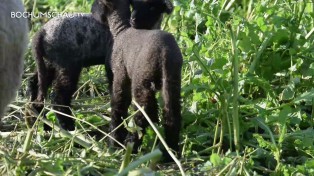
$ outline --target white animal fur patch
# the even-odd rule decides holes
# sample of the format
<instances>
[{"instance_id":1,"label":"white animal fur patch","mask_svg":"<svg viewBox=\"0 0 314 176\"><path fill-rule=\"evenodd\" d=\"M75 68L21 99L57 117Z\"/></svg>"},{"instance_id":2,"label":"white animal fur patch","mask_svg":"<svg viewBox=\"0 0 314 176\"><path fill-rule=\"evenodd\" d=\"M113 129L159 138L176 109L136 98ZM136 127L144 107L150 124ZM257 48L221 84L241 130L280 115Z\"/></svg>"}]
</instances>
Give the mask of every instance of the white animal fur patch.
<instances>
[{"instance_id":1,"label":"white animal fur patch","mask_svg":"<svg viewBox=\"0 0 314 176\"><path fill-rule=\"evenodd\" d=\"M5 51L5 46L6 38L4 37L6 37L0 30L0 69L2 69L5 65L5 59L6 61L5 56L6 56Z\"/></svg>"}]
</instances>

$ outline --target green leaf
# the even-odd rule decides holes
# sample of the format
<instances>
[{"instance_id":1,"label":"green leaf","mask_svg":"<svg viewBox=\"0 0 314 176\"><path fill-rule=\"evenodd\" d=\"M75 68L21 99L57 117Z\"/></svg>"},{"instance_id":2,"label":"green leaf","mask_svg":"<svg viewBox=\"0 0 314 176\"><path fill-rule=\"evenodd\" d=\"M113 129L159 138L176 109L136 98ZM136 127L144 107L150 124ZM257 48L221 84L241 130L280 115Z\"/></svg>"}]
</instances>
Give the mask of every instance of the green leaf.
<instances>
[{"instance_id":1,"label":"green leaf","mask_svg":"<svg viewBox=\"0 0 314 176\"><path fill-rule=\"evenodd\" d=\"M240 32L238 38L239 36L239 43L238 45L241 50L247 53L251 51L252 49L251 45L251 41L249 37L243 32Z\"/></svg>"},{"instance_id":2,"label":"green leaf","mask_svg":"<svg viewBox=\"0 0 314 176\"><path fill-rule=\"evenodd\" d=\"M281 95L280 99L283 100L289 100L293 99L293 98L295 94L295 93L292 87L290 86L286 88L285 88L281 94Z\"/></svg>"},{"instance_id":3,"label":"green leaf","mask_svg":"<svg viewBox=\"0 0 314 176\"><path fill-rule=\"evenodd\" d=\"M291 112L291 108L286 106L287 107L285 107L280 111L279 115L278 120L280 124L280 125L284 125L286 122L286 118L287 120L288 116Z\"/></svg>"},{"instance_id":4,"label":"green leaf","mask_svg":"<svg viewBox=\"0 0 314 176\"><path fill-rule=\"evenodd\" d=\"M312 102L312 101L314 98L314 89L309 90L311 91L307 91L299 96L294 100L295 103L299 103L303 101L308 102Z\"/></svg>"},{"instance_id":5,"label":"green leaf","mask_svg":"<svg viewBox=\"0 0 314 176\"><path fill-rule=\"evenodd\" d=\"M215 167L221 165L222 161L220 156L218 154L214 153L212 153L210 157L210 160L211 162Z\"/></svg>"},{"instance_id":6,"label":"green leaf","mask_svg":"<svg viewBox=\"0 0 314 176\"><path fill-rule=\"evenodd\" d=\"M268 126L262 118L256 117L258 118L254 118L253 121L255 124L259 126L263 129L270 135L271 141L273 144L273 146L276 146L276 144L274 136L272 132ZM269 144L271 143L267 144L269 143L264 143L268 145L264 145L267 146L271 145ZM265 142L267 142L263 140L265 139L261 140Z\"/></svg>"}]
</instances>

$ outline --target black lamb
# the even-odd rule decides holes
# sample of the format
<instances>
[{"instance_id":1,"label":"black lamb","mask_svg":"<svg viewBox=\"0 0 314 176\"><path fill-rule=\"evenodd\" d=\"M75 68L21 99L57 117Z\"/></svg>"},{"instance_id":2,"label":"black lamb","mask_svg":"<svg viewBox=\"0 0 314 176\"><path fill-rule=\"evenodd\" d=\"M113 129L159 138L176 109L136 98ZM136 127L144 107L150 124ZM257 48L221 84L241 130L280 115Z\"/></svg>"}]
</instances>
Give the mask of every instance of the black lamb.
<instances>
[{"instance_id":1,"label":"black lamb","mask_svg":"<svg viewBox=\"0 0 314 176\"><path fill-rule=\"evenodd\" d=\"M175 151L179 152L179 140L181 124L181 107L180 102L181 80L181 72L183 60L182 55L177 43L172 35L166 32L159 30L141 30L132 28L129 23L130 14L129 1L125 0L101 0L106 15L110 30L114 38L114 41L111 58L112 69L114 77L111 101L112 112L110 129L113 130L127 117L127 111L133 97L137 103L142 106L148 115L154 122L158 122L158 107L155 95L157 90L161 89L164 106L163 109L163 117L165 133L165 139L168 145ZM125 143L130 141L134 142L134 149L138 148L142 141L137 134L128 133L125 128L120 127L116 131L112 132L113 137L119 141ZM135 123L142 128L144 134L146 128L149 124L141 113L135 115ZM163 0L155 0L157 3ZM115 144L113 140L111 144Z\"/></svg>"},{"instance_id":2,"label":"black lamb","mask_svg":"<svg viewBox=\"0 0 314 176\"><path fill-rule=\"evenodd\" d=\"M51 85L54 92L52 103L55 104L54 109L63 113L70 115L71 98L77 87L80 73L83 67L87 67L100 64L105 64L109 85L109 89L111 89L112 79L112 72L110 68L109 57L112 46L112 36L104 18L104 9L100 7L99 0L95 0L92 7L92 14L77 14L74 18L62 17L52 19L48 22L38 31L33 39L33 51L37 66L37 71L30 80L29 88L31 96L31 101L35 102L34 106L37 111L42 111L44 99L46 98L48 89ZM150 29L156 27L154 23L158 23L160 28L160 19L164 12L170 13L172 9L172 5L167 9L155 11L155 6L160 4L150 3L151 0L146 1L142 0L138 0L133 3L135 8L133 10L135 14L133 19L134 25L138 28ZM73 119L60 114L56 114L58 120L62 128L73 131L75 127ZM146 20L140 20L143 16ZM46 125L45 129L50 129ZM136 14L143 14L140 16Z\"/></svg>"}]
</instances>

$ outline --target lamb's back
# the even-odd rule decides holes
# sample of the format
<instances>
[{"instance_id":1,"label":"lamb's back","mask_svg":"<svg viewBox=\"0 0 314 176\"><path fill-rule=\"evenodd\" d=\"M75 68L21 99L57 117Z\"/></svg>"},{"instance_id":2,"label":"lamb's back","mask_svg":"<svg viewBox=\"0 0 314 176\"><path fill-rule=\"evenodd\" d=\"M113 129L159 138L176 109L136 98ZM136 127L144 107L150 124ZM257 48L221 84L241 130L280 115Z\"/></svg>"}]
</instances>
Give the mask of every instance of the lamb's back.
<instances>
[{"instance_id":1,"label":"lamb's back","mask_svg":"<svg viewBox=\"0 0 314 176\"><path fill-rule=\"evenodd\" d=\"M151 70L155 70L157 71L161 69L161 67L167 63L172 64L182 64L182 56L179 48L173 35L167 32L159 30L140 30L131 28L115 39L114 52L120 52L128 71L129 75L137 74L137 69L139 72L143 72L143 70L148 70L144 73L148 73L150 69ZM116 59L115 57L111 59Z\"/></svg>"},{"instance_id":2,"label":"lamb's back","mask_svg":"<svg viewBox=\"0 0 314 176\"><path fill-rule=\"evenodd\" d=\"M79 63L84 66L95 64L101 64L104 62L98 63L100 58L104 58L108 54L107 50L109 49L112 44L112 39L111 34L107 26L100 23L93 18L91 14L78 14L74 17L60 17L54 18L45 24L41 30L42 33L44 33L43 41L43 45L45 56L45 58L58 64L65 65L69 65L75 63ZM90 63L84 63L88 61Z\"/></svg>"}]
</instances>

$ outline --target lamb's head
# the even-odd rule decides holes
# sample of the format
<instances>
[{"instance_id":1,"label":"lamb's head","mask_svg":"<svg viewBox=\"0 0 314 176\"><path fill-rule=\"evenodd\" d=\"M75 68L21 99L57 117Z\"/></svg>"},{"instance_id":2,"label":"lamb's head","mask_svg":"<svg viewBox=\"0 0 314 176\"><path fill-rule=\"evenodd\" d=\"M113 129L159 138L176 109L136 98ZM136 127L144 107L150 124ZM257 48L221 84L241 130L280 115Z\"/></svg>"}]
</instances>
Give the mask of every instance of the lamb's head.
<instances>
[{"instance_id":1,"label":"lamb's head","mask_svg":"<svg viewBox=\"0 0 314 176\"><path fill-rule=\"evenodd\" d=\"M122 23L122 24L130 26L129 22L131 14L130 9L130 0L95 0L92 7L92 13L93 15L96 20L100 20L101 22L106 23L107 20L115 24Z\"/></svg>"},{"instance_id":2,"label":"lamb's head","mask_svg":"<svg viewBox=\"0 0 314 176\"><path fill-rule=\"evenodd\" d=\"M100 8L104 14L105 15L109 15L114 12L120 12L118 13L125 12L126 12L130 10L129 5L130 7L130 0L95 0L94 4L100 5L99 6Z\"/></svg>"},{"instance_id":3,"label":"lamb's head","mask_svg":"<svg viewBox=\"0 0 314 176\"><path fill-rule=\"evenodd\" d=\"M164 13L170 14L173 10L173 6L170 0L131 0L131 3L133 7L133 10L131 16L131 23L132 27L137 28L150 29L154 28L159 30L162 19Z\"/></svg>"},{"instance_id":4,"label":"lamb's head","mask_svg":"<svg viewBox=\"0 0 314 176\"><path fill-rule=\"evenodd\" d=\"M93 15L98 21L102 21L104 23L108 22L106 16L110 15L114 11L119 14L119 16L126 20L130 21L132 27L139 29L159 29L161 24L162 18L164 13L170 14L173 10L173 6L170 0L95 0L95 1L92 7L92 11ZM133 7L132 15L130 20L130 12L129 3L131 3Z\"/></svg>"},{"instance_id":5,"label":"lamb's head","mask_svg":"<svg viewBox=\"0 0 314 176\"><path fill-rule=\"evenodd\" d=\"M95 0L93 4L92 5L91 11L94 18L99 22L104 23L102 24L107 24L106 13L105 14L106 10L105 8L108 8L104 6L100 1L101 0Z\"/></svg>"}]
</instances>

